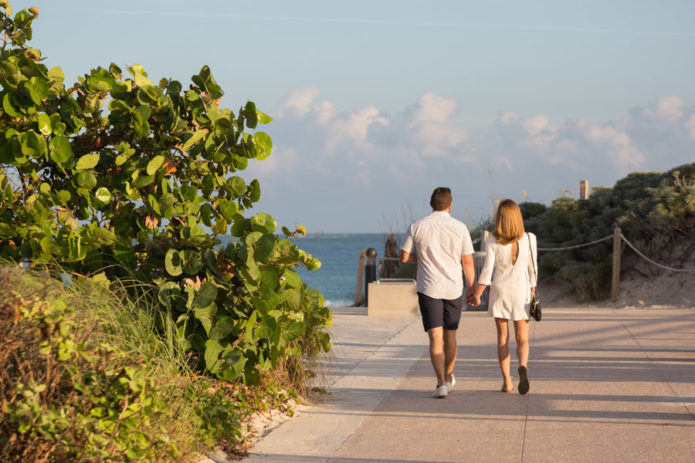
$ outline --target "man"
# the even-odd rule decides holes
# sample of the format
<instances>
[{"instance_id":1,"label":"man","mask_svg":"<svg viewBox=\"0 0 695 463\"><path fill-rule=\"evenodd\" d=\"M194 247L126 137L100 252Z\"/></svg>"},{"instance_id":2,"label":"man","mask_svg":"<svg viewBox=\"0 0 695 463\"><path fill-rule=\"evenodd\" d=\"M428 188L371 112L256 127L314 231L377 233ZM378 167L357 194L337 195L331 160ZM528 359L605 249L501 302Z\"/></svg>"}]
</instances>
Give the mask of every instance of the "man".
<instances>
[{"instance_id":1,"label":"man","mask_svg":"<svg viewBox=\"0 0 695 463\"><path fill-rule=\"evenodd\" d=\"M417 264L417 286L418 300L424 328L429 337L430 358L437 378L437 387L433 395L437 398L445 398L454 387L456 380L453 372L457 354L456 332L460 319L463 301L463 272L469 287L469 296L473 288L475 274L473 256L473 247L469 232L466 225L450 216L452 197L450 189L445 187L437 187L432 194L430 204L433 210L431 214L410 224L401 249L401 263Z\"/></svg>"}]
</instances>

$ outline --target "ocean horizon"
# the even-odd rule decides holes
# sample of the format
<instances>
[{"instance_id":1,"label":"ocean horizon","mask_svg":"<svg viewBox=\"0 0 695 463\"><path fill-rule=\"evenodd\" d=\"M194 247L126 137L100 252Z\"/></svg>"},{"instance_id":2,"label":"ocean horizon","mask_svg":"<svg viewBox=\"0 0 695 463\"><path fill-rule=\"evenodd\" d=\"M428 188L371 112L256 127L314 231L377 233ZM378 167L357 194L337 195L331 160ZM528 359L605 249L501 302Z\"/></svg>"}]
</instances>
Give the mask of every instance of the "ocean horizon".
<instances>
[{"instance_id":1,"label":"ocean horizon","mask_svg":"<svg viewBox=\"0 0 695 463\"><path fill-rule=\"evenodd\" d=\"M297 268L297 272L308 287L318 290L322 293L329 307L335 307L350 306L354 304L358 271L359 255L361 250L372 248L376 249L378 257L383 257L385 252L385 244L388 233L318 233L290 239L302 249L320 260L322 265L320 269L315 271L309 271L302 266ZM396 234L400 246L402 234Z\"/></svg>"}]
</instances>

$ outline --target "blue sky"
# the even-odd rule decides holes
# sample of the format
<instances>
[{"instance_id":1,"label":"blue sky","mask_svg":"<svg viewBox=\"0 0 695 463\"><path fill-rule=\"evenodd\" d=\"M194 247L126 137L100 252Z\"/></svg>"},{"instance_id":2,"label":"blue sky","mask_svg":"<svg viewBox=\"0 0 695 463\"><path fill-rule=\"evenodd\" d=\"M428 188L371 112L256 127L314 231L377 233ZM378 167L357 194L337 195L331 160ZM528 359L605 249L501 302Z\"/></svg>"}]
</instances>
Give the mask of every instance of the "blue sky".
<instances>
[{"instance_id":1,"label":"blue sky","mask_svg":"<svg viewBox=\"0 0 695 463\"><path fill-rule=\"evenodd\" d=\"M411 217L426 214L430 190L439 185L451 186L454 196L453 215L471 226L491 212L496 198L550 202L567 190L576 196L578 180L609 187L630 171L662 171L695 160L695 2L685 1L475 1L236 1L122 0L118 2L75 0L13 1L13 9L39 5L41 18L35 24L33 46L42 50L49 66L60 65L70 80L96 66L142 64L154 80L170 76L185 83L206 63L226 93L222 104L235 110L249 98L276 119L263 129L273 137L275 149L269 160L252 163L244 176L259 179L264 193L256 209L273 214L281 225L305 224L310 232L381 232L404 229Z\"/></svg>"}]
</instances>

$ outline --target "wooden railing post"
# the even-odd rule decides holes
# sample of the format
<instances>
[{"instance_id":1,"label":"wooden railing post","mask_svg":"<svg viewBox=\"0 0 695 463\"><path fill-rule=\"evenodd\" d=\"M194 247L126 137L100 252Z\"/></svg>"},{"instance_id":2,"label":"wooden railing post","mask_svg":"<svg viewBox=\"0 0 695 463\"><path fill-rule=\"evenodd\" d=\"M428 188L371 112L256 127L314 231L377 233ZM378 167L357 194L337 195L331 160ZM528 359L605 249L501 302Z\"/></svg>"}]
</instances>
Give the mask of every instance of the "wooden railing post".
<instances>
[{"instance_id":1,"label":"wooden railing post","mask_svg":"<svg viewBox=\"0 0 695 463\"><path fill-rule=\"evenodd\" d=\"M360 252L358 264L357 283L356 288L354 305L357 307L361 306L363 302L362 291L366 254L366 250L361 250Z\"/></svg>"},{"instance_id":2,"label":"wooden railing post","mask_svg":"<svg viewBox=\"0 0 695 463\"><path fill-rule=\"evenodd\" d=\"M613 302L617 301L619 293L621 258L621 229L617 226L614 230L613 241L612 271L611 300Z\"/></svg>"}]
</instances>

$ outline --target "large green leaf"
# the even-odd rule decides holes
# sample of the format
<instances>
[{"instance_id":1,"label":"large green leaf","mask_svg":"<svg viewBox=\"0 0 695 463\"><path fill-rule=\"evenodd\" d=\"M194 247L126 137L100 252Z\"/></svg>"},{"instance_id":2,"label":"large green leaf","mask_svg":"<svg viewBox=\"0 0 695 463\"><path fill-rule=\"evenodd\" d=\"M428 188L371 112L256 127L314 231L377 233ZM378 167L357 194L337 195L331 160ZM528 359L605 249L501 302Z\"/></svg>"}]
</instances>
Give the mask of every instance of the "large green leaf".
<instances>
[{"instance_id":1,"label":"large green leaf","mask_svg":"<svg viewBox=\"0 0 695 463\"><path fill-rule=\"evenodd\" d=\"M275 319L269 316L261 317L260 325L256 328L255 333L257 338L264 339L272 339L275 335L277 327L277 323Z\"/></svg>"},{"instance_id":2,"label":"large green leaf","mask_svg":"<svg viewBox=\"0 0 695 463\"><path fill-rule=\"evenodd\" d=\"M284 340L288 343L299 337L303 335L305 331L305 325L301 321L295 320L290 320L283 324L281 328L281 335Z\"/></svg>"},{"instance_id":3,"label":"large green leaf","mask_svg":"<svg viewBox=\"0 0 695 463\"><path fill-rule=\"evenodd\" d=\"M239 207L235 202L222 199L218 204L218 208L221 214L228 222L232 221L235 215L239 213Z\"/></svg>"},{"instance_id":4,"label":"large green leaf","mask_svg":"<svg viewBox=\"0 0 695 463\"><path fill-rule=\"evenodd\" d=\"M37 158L43 157L47 148L45 140L34 131L29 131L21 133L20 137L20 142L22 154L26 156Z\"/></svg>"},{"instance_id":5,"label":"large green leaf","mask_svg":"<svg viewBox=\"0 0 695 463\"><path fill-rule=\"evenodd\" d=\"M272 117L264 113L259 110L256 110L257 115L258 123L262 124L266 124L270 123L273 119Z\"/></svg>"},{"instance_id":6,"label":"large green leaf","mask_svg":"<svg viewBox=\"0 0 695 463\"><path fill-rule=\"evenodd\" d=\"M246 118L246 126L252 129L255 129L258 123L258 115L255 104L251 101L248 101L245 106L245 110L243 114Z\"/></svg>"},{"instance_id":7,"label":"large green leaf","mask_svg":"<svg viewBox=\"0 0 695 463\"><path fill-rule=\"evenodd\" d=\"M154 180L154 176L148 175L144 175L140 174L136 180L134 180L132 184L134 188L142 188L146 186L151 184Z\"/></svg>"},{"instance_id":8,"label":"large green leaf","mask_svg":"<svg viewBox=\"0 0 695 463\"><path fill-rule=\"evenodd\" d=\"M201 68L200 73L192 77L193 82L208 93L212 99L217 99L222 97L224 93L215 80L211 72L209 67L206 65Z\"/></svg>"},{"instance_id":9,"label":"large green leaf","mask_svg":"<svg viewBox=\"0 0 695 463\"><path fill-rule=\"evenodd\" d=\"M205 331L205 334L209 337L211 329L212 329L213 321L217 309L216 305L213 303L208 306L204 308L195 308L194 313L195 319L199 321Z\"/></svg>"},{"instance_id":10,"label":"large green leaf","mask_svg":"<svg viewBox=\"0 0 695 463\"><path fill-rule=\"evenodd\" d=\"M197 274L202 266L202 258L200 252L195 250L191 250L187 249L179 252L182 261L184 274L193 275Z\"/></svg>"},{"instance_id":11,"label":"large green leaf","mask_svg":"<svg viewBox=\"0 0 695 463\"><path fill-rule=\"evenodd\" d=\"M223 346L215 339L208 339L205 344L205 354L204 352L205 365L208 370L213 373L219 369L221 363L219 357L223 350Z\"/></svg>"},{"instance_id":12,"label":"large green leaf","mask_svg":"<svg viewBox=\"0 0 695 463\"><path fill-rule=\"evenodd\" d=\"M31 77L25 84L26 89L27 89L34 104L39 105L41 104L43 99L48 97L49 93L49 87L47 81L41 78L37 77Z\"/></svg>"},{"instance_id":13,"label":"large green leaf","mask_svg":"<svg viewBox=\"0 0 695 463\"><path fill-rule=\"evenodd\" d=\"M9 60L4 59L0 61L0 77L3 87L16 88L19 84L25 78L22 73L17 67L14 63Z\"/></svg>"},{"instance_id":14,"label":"large green leaf","mask_svg":"<svg viewBox=\"0 0 695 463\"><path fill-rule=\"evenodd\" d=\"M223 339L233 332L237 326L237 322L233 317L229 316L223 316L218 319L215 323L212 329L209 334L211 339L215 339L219 340Z\"/></svg>"},{"instance_id":15,"label":"large green leaf","mask_svg":"<svg viewBox=\"0 0 695 463\"><path fill-rule=\"evenodd\" d=\"M102 227L99 227L94 230L91 237L94 244L98 246L107 246L113 244L116 240L116 236L112 231Z\"/></svg>"},{"instance_id":16,"label":"large green leaf","mask_svg":"<svg viewBox=\"0 0 695 463\"><path fill-rule=\"evenodd\" d=\"M270 156L272 152L272 140L270 136L263 132L256 132L253 136L253 142L256 148L256 159L263 160Z\"/></svg>"},{"instance_id":17,"label":"large green leaf","mask_svg":"<svg viewBox=\"0 0 695 463\"><path fill-rule=\"evenodd\" d=\"M9 116L14 118L21 117L21 113L16 109L12 102L10 94L6 93L3 98L3 109L5 113Z\"/></svg>"},{"instance_id":18,"label":"large green leaf","mask_svg":"<svg viewBox=\"0 0 695 463\"><path fill-rule=\"evenodd\" d=\"M164 164L165 158L163 155L157 155L149 161L146 170L147 174L151 176L155 174L162 166Z\"/></svg>"},{"instance_id":19,"label":"large green leaf","mask_svg":"<svg viewBox=\"0 0 695 463\"><path fill-rule=\"evenodd\" d=\"M250 222L252 230L261 231L263 232L274 233L276 229L277 225L275 219L271 216L265 213L258 213L250 218Z\"/></svg>"},{"instance_id":20,"label":"large green leaf","mask_svg":"<svg viewBox=\"0 0 695 463\"><path fill-rule=\"evenodd\" d=\"M169 275L176 277L182 274L183 268L180 255L178 251L174 249L169 249L165 256L165 268Z\"/></svg>"},{"instance_id":21,"label":"large green leaf","mask_svg":"<svg viewBox=\"0 0 695 463\"><path fill-rule=\"evenodd\" d=\"M260 185L257 179L255 179L250 183L249 187L250 191L249 192L249 199L254 202L260 201L261 193Z\"/></svg>"},{"instance_id":22,"label":"large green leaf","mask_svg":"<svg viewBox=\"0 0 695 463\"><path fill-rule=\"evenodd\" d=\"M101 187L96 190L95 195L96 199L100 201L104 205L108 204L111 200L112 196L109 190L105 187Z\"/></svg>"},{"instance_id":23,"label":"large green leaf","mask_svg":"<svg viewBox=\"0 0 695 463\"><path fill-rule=\"evenodd\" d=\"M247 186L245 181L241 177L237 176L233 176L227 180L226 185L229 190L235 197L239 197L243 196L246 192Z\"/></svg>"},{"instance_id":24,"label":"large green leaf","mask_svg":"<svg viewBox=\"0 0 695 463\"><path fill-rule=\"evenodd\" d=\"M297 272L291 269L286 269L284 273L284 278L287 285L292 288L298 288L302 286L302 281Z\"/></svg>"},{"instance_id":25,"label":"large green leaf","mask_svg":"<svg viewBox=\"0 0 695 463\"><path fill-rule=\"evenodd\" d=\"M182 151L189 151L192 146L193 146L204 138L207 132L206 130L201 129L194 132L187 138L182 147Z\"/></svg>"},{"instance_id":26,"label":"large green leaf","mask_svg":"<svg viewBox=\"0 0 695 463\"><path fill-rule=\"evenodd\" d=\"M244 372L246 368L248 360L238 349L232 349L231 351L223 353L224 362L224 366L216 373L219 379L230 382L238 379Z\"/></svg>"},{"instance_id":27,"label":"large green leaf","mask_svg":"<svg viewBox=\"0 0 695 463\"><path fill-rule=\"evenodd\" d=\"M68 162L73 156L71 148L70 143L66 137L60 136L55 136L50 140L49 144L50 156L53 161L58 164L64 164Z\"/></svg>"},{"instance_id":28,"label":"large green leaf","mask_svg":"<svg viewBox=\"0 0 695 463\"><path fill-rule=\"evenodd\" d=\"M204 283L198 291L197 291L193 300L193 308L203 308L208 306L214 301L217 296L217 287L210 283Z\"/></svg>"},{"instance_id":29,"label":"large green leaf","mask_svg":"<svg viewBox=\"0 0 695 463\"><path fill-rule=\"evenodd\" d=\"M276 241L276 237L272 234L266 233L256 242L254 254L257 261L262 262L266 262L273 252L275 248Z\"/></svg>"},{"instance_id":30,"label":"large green leaf","mask_svg":"<svg viewBox=\"0 0 695 463\"><path fill-rule=\"evenodd\" d=\"M127 69L133 77L136 86L141 87L148 85L155 85L147 78L148 74L144 70L143 66L139 64L135 64Z\"/></svg>"},{"instance_id":31,"label":"large green leaf","mask_svg":"<svg viewBox=\"0 0 695 463\"><path fill-rule=\"evenodd\" d=\"M182 295L181 290L177 282L169 281L163 284L159 287L158 296L158 300L165 306L170 307L174 307L177 301L181 299Z\"/></svg>"},{"instance_id":32,"label":"large green leaf","mask_svg":"<svg viewBox=\"0 0 695 463\"><path fill-rule=\"evenodd\" d=\"M75 166L76 170L86 170L94 168L98 163L100 159L100 155L97 153L90 153L92 154L87 154L80 157Z\"/></svg>"},{"instance_id":33,"label":"large green leaf","mask_svg":"<svg viewBox=\"0 0 695 463\"><path fill-rule=\"evenodd\" d=\"M83 188L88 190L94 188L97 184L97 180L94 174L90 171L81 171L75 176L75 180L79 188Z\"/></svg>"},{"instance_id":34,"label":"large green leaf","mask_svg":"<svg viewBox=\"0 0 695 463\"><path fill-rule=\"evenodd\" d=\"M94 69L91 74L85 79L85 84L88 89L94 92L105 92L111 90L115 84L115 80L113 76L107 70L102 68Z\"/></svg>"},{"instance_id":35,"label":"large green leaf","mask_svg":"<svg viewBox=\"0 0 695 463\"><path fill-rule=\"evenodd\" d=\"M52 132L51 119L46 113L40 113L38 120L38 128L40 133L45 136L49 136Z\"/></svg>"}]
</instances>

